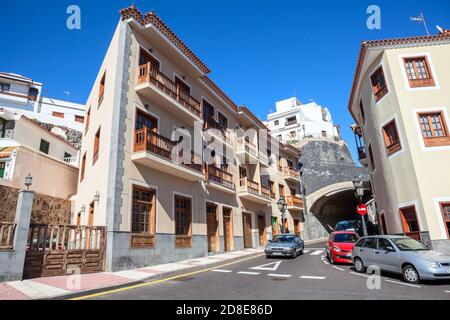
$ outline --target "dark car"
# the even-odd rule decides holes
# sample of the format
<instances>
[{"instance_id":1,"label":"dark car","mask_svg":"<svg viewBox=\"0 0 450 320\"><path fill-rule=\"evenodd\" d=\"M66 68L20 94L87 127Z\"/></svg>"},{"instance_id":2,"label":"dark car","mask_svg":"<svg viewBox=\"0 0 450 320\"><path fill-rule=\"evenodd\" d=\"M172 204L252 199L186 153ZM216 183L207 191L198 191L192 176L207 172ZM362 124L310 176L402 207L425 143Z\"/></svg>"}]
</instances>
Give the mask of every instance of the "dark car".
<instances>
[{"instance_id":1,"label":"dark car","mask_svg":"<svg viewBox=\"0 0 450 320\"><path fill-rule=\"evenodd\" d=\"M269 243L266 245L265 250L266 257L277 256L289 256L293 258L297 257L297 256L302 254L304 249L304 241L294 234L281 234L283 235L278 235L273 238L273 240L269 240Z\"/></svg>"}]
</instances>

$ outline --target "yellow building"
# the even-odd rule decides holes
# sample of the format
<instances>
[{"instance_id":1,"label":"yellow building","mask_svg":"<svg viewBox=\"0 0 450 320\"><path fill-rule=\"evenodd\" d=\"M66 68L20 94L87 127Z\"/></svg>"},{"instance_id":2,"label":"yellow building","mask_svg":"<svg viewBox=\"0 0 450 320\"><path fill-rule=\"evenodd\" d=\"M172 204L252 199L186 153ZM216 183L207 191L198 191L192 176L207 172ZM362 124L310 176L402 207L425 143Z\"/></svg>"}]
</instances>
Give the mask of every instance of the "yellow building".
<instances>
[{"instance_id":1,"label":"yellow building","mask_svg":"<svg viewBox=\"0 0 450 320\"><path fill-rule=\"evenodd\" d=\"M360 52L348 108L358 125L354 127L356 133L363 137L366 148L367 162L372 174L372 184L380 222L384 233L395 234L405 234L420 240L439 251L450 252L450 186L448 182L450 178L450 115L450 31L446 30L436 35L397 39L372 41L363 42ZM364 152L359 152L363 161L366 156Z\"/></svg>"}]
</instances>

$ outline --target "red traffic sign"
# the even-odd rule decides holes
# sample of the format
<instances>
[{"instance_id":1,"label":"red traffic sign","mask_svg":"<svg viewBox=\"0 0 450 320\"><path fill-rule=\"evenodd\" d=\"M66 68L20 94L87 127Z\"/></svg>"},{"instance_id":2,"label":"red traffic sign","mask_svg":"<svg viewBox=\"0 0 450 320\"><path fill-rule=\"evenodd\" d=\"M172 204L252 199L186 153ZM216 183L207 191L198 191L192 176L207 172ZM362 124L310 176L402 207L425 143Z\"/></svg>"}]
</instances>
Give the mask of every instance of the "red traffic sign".
<instances>
[{"instance_id":1,"label":"red traffic sign","mask_svg":"<svg viewBox=\"0 0 450 320\"><path fill-rule=\"evenodd\" d=\"M367 214L368 210L367 206L364 204L359 204L357 207L357 213L363 216Z\"/></svg>"}]
</instances>

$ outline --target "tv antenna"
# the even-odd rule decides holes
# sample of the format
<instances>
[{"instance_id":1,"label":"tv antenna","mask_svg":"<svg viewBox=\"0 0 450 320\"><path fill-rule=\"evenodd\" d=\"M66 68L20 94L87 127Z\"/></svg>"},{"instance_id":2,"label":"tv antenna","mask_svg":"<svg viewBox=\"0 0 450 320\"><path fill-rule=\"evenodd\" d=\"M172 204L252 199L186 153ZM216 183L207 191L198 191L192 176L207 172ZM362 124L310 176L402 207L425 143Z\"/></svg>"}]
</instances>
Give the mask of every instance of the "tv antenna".
<instances>
[{"instance_id":1,"label":"tv antenna","mask_svg":"<svg viewBox=\"0 0 450 320\"><path fill-rule=\"evenodd\" d=\"M418 24L423 23L425 28L425 29L428 36L430 35L428 30L425 18L423 14L424 13L420 13L418 17L410 17L410 21L416 21L420 23Z\"/></svg>"}]
</instances>

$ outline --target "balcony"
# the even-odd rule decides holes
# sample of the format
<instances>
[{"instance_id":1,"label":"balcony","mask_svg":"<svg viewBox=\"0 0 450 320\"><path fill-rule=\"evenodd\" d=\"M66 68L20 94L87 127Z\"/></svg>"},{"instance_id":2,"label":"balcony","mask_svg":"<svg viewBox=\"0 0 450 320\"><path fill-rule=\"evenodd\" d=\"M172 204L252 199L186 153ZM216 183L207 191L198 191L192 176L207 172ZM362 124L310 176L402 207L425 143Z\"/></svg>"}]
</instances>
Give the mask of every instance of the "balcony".
<instances>
[{"instance_id":1,"label":"balcony","mask_svg":"<svg viewBox=\"0 0 450 320\"><path fill-rule=\"evenodd\" d=\"M267 154L262 152L259 152L259 160L260 164L266 167L270 167L271 162Z\"/></svg>"},{"instance_id":2,"label":"balcony","mask_svg":"<svg viewBox=\"0 0 450 320\"><path fill-rule=\"evenodd\" d=\"M219 122L214 119L208 119L204 121L203 130L203 131L207 131L209 134L215 138L217 138L230 146L232 145L231 140L229 137L229 133L227 132L227 128L223 127Z\"/></svg>"},{"instance_id":3,"label":"balcony","mask_svg":"<svg viewBox=\"0 0 450 320\"><path fill-rule=\"evenodd\" d=\"M138 66L138 76L136 88L136 92L153 101L177 117L183 120L188 119L192 121L202 121L201 116L201 107L199 102L172 80L162 73L159 70L149 63Z\"/></svg>"},{"instance_id":4,"label":"balcony","mask_svg":"<svg viewBox=\"0 0 450 320\"><path fill-rule=\"evenodd\" d=\"M206 168L206 176L207 186L212 188L218 190L222 191L226 193L233 194L235 193L235 185L233 181L233 175L225 170L217 167L213 165L208 165Z\"/></svg>"},{"instance_id":5,"label":"balcony","mask_svg":"<svg viewBox=\"0 0 450 320\"><path fill-rule=\"evenodd\" d=\"M78 157L74 156L76 157L65 157L63 161L67 164L71 165L75 167L78 167Z\"/></svg>"},{"instance_id":6,"label":"balcony","mask_svg":"<svg viewBox=\"0 0 450 320\"><path fill-rule=\"evenodd\" d=\"M286 180L296 182L300 182L300 171L288 166L287 166L283 168L283 175Z\"/></svg>"},{"instance_id":7,"label":"balcony","mask_svg":"<svg viewBox=\"0 0 450 320\"><path fill-rule=\"evenodd\" d=\"M183 156L182 151L177 154L175 150L173 150L177 145L177 143L163 136L148 130L146 126L142 129L136 130L135 137L134 152L131 159L136 163L173 175L186 180L194 181L205 178L202 171L202 157L191 152L190 163L183 163L182 160Z\"/></svg>"},{"instance_id":8,"label":"balcony","mask_svg":"<svg viewBox=\"0 0 450 320\"><path fill-rule=\"evenodd\" d=\"M237 139L237 145L236 154L239 156L245 156L245 162L244 159L241 159L241 162L256 164L258 161L258 154L256 145L255 145L243 137L241 137Z\"/></svg>"},{"instance_id":9,"label":"balcony","mask_svg":"<svg viewBox=\"0 0 450 320\"><path fill-rule=\"evenodd\" d=\"M260 192L258 183L249 179L245 177L240 179L240 182L239 197L246 200L261 204L266 204L270 202L271 201L270 196L270 191L268 190L269 189L264 187L261 189L267 189L267 191L269 191L269 195L267 198L267 194L266 191L264 191Z\"/></svg>"},{"instance_id":10,"label":"balcony","mask_svg":"<svg viewBox=\"0 0 450 320\"><path fill-rule=\"evenodd\" d=\"M286 198L287 206L288 210L295 211L300 211L304 209L304 203L302 198L297 196L287 196Z\"/></svg>"}]
</instances>

